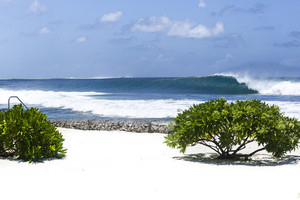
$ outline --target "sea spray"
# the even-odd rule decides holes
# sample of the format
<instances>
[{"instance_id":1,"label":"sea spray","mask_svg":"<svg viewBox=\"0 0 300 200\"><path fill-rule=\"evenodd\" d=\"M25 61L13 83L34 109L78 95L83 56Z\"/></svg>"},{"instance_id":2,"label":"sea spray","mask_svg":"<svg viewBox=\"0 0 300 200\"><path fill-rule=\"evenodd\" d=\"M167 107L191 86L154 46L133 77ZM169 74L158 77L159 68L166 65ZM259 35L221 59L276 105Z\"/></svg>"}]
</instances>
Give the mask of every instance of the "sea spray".
<instances>
[{"instance_id":1,"label":"sea spray","mask_svg":"<svg viewBox=\"0 0 300 200\"><path fill-rule=\"evenodd\" d=\"M233 77L240 83L244 83L251 89L258 91L259 94L266 95L285 95L300 96L300 78L285 78L281 77L275 78L253 77L246 75L242 75L231 73L227 73L229 74L219 74L219 76L224 76Z\"/></svg>"}]
</instances>

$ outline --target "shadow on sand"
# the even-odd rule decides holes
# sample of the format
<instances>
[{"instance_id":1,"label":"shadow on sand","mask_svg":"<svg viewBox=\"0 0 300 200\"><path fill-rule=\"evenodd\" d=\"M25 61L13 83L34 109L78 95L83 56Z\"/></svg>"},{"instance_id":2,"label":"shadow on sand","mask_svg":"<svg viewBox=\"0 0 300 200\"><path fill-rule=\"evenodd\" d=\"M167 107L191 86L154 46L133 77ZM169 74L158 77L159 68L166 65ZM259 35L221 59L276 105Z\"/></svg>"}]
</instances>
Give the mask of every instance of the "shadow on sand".
<instances>
[{"instance_id":1,"label":"shadow on sand","mask_svg":"<svg viewBox=\"0 0 300 200\"><path fill-rule=\"evenodd\" d=\"M189 154L181 156L173 157L174 159L187 161L192 162L196 162L208 164L219 165L236 165L257 166L279 166L293 164L297 164L300 160L300 156L290 155L285 156L281 158L275 158L270 155L266 154L258 154L254 156L248 160L238 159L234 160L218 159L218 154L210 153L200 153L198 154Z\"/></svg>"},{"instance_id":2,"label":"shadow on sand","mask_svg":"<svg viewBox=\"0 0 300 200\"><path fill-rule=\"evenodd\" d=\"M40 161L31 161L33 162L26 161L16 158L18 157L9 156L11 157L6 157L0 156L0 162L1 160L4 161L8 161L20 163L36 164L42 164L49 161L58 160L64 160L65 158L66 157L62 158L46 158Z\"/></svg>"}]
</instances>

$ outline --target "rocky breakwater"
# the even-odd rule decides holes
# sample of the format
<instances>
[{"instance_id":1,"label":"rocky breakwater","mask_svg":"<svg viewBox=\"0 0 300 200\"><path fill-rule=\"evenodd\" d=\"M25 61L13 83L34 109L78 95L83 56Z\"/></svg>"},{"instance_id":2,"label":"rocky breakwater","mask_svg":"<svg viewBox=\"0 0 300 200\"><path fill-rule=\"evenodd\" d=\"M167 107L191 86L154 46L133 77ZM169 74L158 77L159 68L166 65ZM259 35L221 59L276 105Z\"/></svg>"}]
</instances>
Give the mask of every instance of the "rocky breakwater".
<instances>
[{"instance_id":1,"label":"rocky breakwater","mask_svg":"<svg viewBox=\"0 0 300 200\"><path fill-rule=\"evenodd\" d=\"M87 130L95 130L116 131L139 132L152 133L169 133L168 124L170 123L167 121L154 121L148 120L130 119L53 119L55 120L51 120L51 123L57 127L70 128L74 129Z\"/></svg>"}]
</instances>

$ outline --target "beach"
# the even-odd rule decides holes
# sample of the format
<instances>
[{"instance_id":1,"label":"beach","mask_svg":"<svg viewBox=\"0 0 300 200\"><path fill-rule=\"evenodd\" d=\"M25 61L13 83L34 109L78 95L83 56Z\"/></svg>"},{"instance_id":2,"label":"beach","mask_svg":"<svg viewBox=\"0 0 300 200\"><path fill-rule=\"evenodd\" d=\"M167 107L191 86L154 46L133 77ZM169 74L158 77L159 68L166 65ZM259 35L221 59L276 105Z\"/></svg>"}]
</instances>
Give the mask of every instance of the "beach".
<instances>
[{"instance_id":1,"label":"beach","mask_svg":"<svg viewBox=\"0 0 300 200\"><path fill-rule=\"evenodd\" d=\"M211 162L207 159L194 157L195 154L200 155L210 155L211 151L206 148L199 146L189 148L185 154L180 153L177 149L172 149L163 144L165 135L160 133L141 133L118 131L93 131L58 128L65 138L64 147L68 149L67 156L63 159L46 160L41 163L30 163L12 159L0 159L1 170L0 174L1 180L0 186L1 190L1 198L6 199L116 199L300 199L299 150L290 153L287 160L277 163L269 162L265 159L261 159L266 163L247 163ZM264 151L262 157L267 156Z\"/></svg>"},{"instance_id":2,"label":"beach","mask_svg":"<svg viewBox=\"0 0 300 200\"><path fill-rule=\"evenodd\" d=\"M279 1L212 1L206 0L184 1L82 1L0 0L0 48L1 53L0 95L0 200L155 200L300 200L300 29L299 16L300 0L283 3ZM181 152L168 146L175 146L187 151ZM278 156L285 156L276 159L267 150ZM202 143L188 148L184 145Z\"/></svg>"}]
</instances>

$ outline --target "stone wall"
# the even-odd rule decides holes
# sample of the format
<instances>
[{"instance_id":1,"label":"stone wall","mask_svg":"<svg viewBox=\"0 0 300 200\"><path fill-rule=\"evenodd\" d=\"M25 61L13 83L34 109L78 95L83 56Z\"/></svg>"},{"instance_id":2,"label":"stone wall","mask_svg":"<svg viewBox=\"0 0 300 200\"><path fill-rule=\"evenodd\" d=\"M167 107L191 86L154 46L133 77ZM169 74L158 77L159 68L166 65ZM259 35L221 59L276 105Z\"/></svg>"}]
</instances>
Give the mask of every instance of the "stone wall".
<instances>
[{"instance_id":1,"label":"stone wall","mask_svg":"<svg viewBox=\"0 0 300 200\"><path fill-rule=\"evenodd\" d=\"M167 121L158 121L142 120L134 119L130 120L126 119L54 119L56 120L51 120L51 123L57 127L70 128L74 129L87 130L94 130L117 131L138 132L153 133L168 133L169 131L168 126L169 122Z\"/></svg>"}]
</instances>

